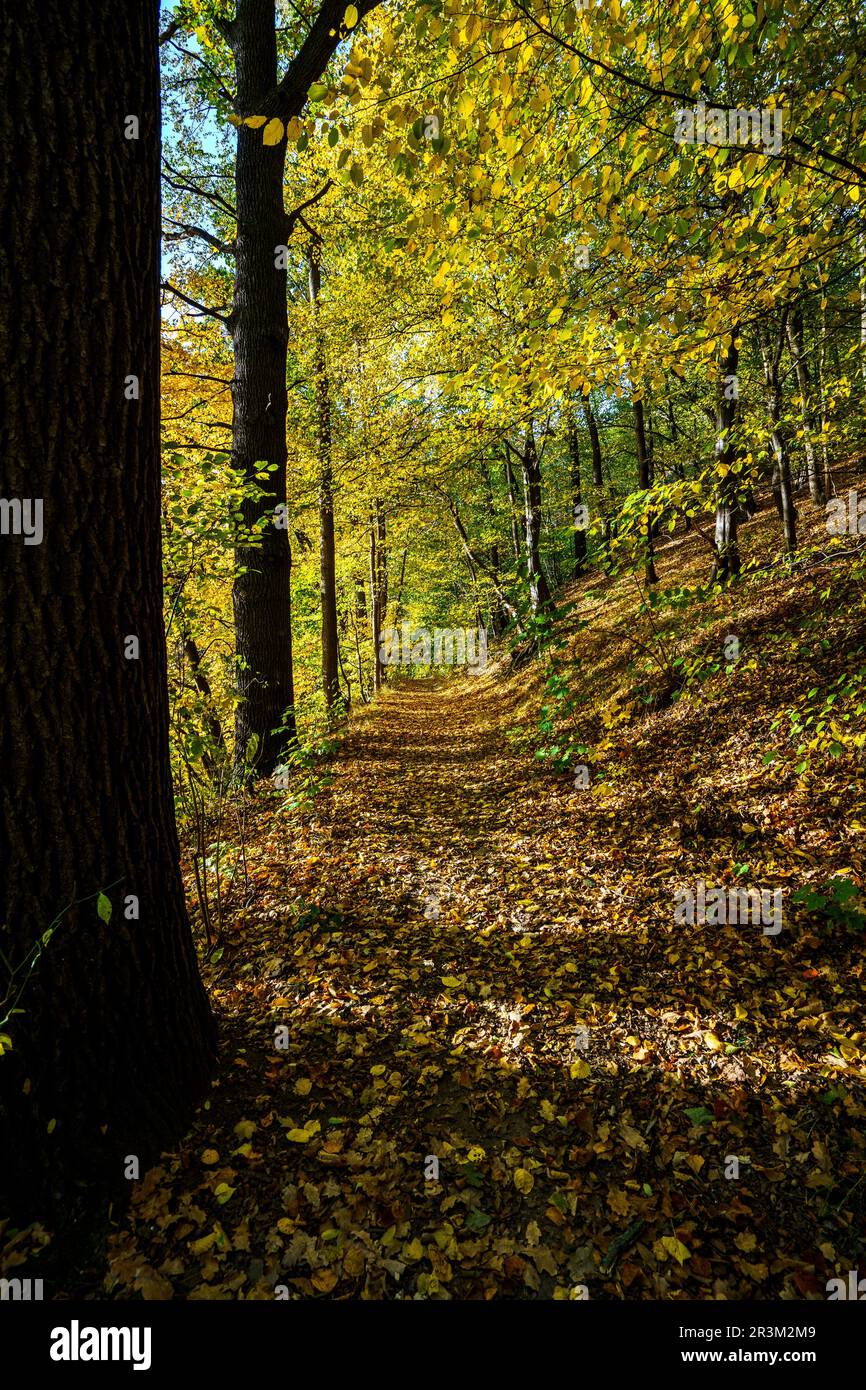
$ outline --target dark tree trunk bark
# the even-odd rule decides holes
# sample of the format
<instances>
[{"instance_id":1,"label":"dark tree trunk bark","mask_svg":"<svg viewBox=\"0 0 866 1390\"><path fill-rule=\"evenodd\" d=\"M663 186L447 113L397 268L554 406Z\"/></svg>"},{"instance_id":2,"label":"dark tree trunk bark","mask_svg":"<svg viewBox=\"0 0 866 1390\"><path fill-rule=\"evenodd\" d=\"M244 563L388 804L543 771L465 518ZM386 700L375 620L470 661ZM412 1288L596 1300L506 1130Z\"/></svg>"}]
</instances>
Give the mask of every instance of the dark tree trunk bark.
<instances>
[{"instance_id":1,"label":"dark tree trunk bark","mask_svg":"<svg viewBox=\"0 0 866 1390\"><path fill-rule=\"evenodd\" d=\"M737 345L737 329L731 331L717 388L715 458L721 473L715 518L714 555L710 581L726 582L739 575L741 566L738 539L738 524L741 508L738 496L738 477L732 470L736 459L733 431L736 419L737 401L732 382L726 379L737 378L739 351Z\"/></svg>"},{"instance_id":2,"label":"dark tree trunk bark","mask_svg":"<svg viewBox=\"0 0 866 1390\"><path fill-rule=\"evenodd\" d=\"M583 508L578 430L573 411L568 417L568 445L570 461L570 474L572 501L573 535L573 561L572 576L577 579L586 570L587 549L586 530L583 519Z\"/></svg>"},{"instance_id":3,"label":"dark tree trunk bark","mask_svg":"<svg viewBox=\"0 0 866 1390\"><path fill-rule=\"evenodd\" d=\"M20 1008L0 1030L11 1036L12 1050L0 1060L0 1130L4 1134L0 1208L18 1221L38 1210L75 1218L83 1202L127 1185L122 1174L127 1154L147 1162L183 1130L213 1068L214 1029L197 968L181 883L169 763L166 655L162 605L159 431L159 100L156 3L47 0L7 9L0 38L0 74L6 94L1 120L5 154L0 174L6 255L0 264L0 344L4 397L0 414L0 488L6 498L41 498L44 532L41 545L4 535L0 587L2 605L0 739L0 942L16 980L0 965L0 1018ZM107 924L96 912L100 890L112 905ZM138 117L138 138L126 138L129 116ZM54 270L46 273L47 237ZM43 949L36 943L56 924Z\"/></svg>"},{"instance_id":4,"label":"dark tree trunk bark","mask_svg":"<svg viewBox=\"0 0 866 1390\"><path fill-rule=\"evenodd\" d=\"M290 593L291 557L286 506L287 325L285 268L279 269L276 248L286 242L287 223L282 194L286 141L264 146L261 129L238 127L235 172L237 225L234 299L231 322L234 349L232 462L250 484L266 465L270 468L260 497L242 502L244 528L260 532L256 544L243 537L235 550L237 571L233 592L239 704L236 716L236 756L239 766L249 757L259 775L270 775L295 736ZM237 0L236 17L227 30L235 59L237 111L242 116L261 114L278 82L274 0Z\"/></svg>"},{"instance_id":5,"label":"dark tree trunk bark","mask_svg":"<svg viewBox=\"0 0 866 1390\"><path fill-rule=\"evenodd\" d=\"M529 583L531 608L534 613L549 605L551 596L540 558L541 512L541 475L533 425L531 420L527 427L521 459L524 486L526 559Z\"/></svg>"},{"instance_id":6,"label":"dark tree trunk bark","mask_svg":"<svg viewBox=\"0 0 866 1390\"><path fill-rule=\"evenodd\" d=\"M324 341L318 316L318 302L321 285L321 247L315 239L311 243L309 254L309 289L314 321L314 368L318 423L320 553L320 589L322 632L322 666L323 688L328 716L332 721L340 701L338 628L337 619L335 538L333 496L331 402Z\"/></svg>"},{"instance_id":7,"label":"dark tree trunk bark","mask_svg":"<svg viewBox=\"0 0 866 1390\"><path fill-rule=\"evenodd\" d=\"M638 482L640 490L648 490L651 485L651 463L646 441L643 400L633 399L638 469ZM648 517L644 532L645 558L645 571L647 583L658 583L654 562L652 526Z\"/></svg>"},{"instance_id":8,"label":"dark tree trunk bark","mask_svg":"<svg viewBox=\"0 0 866 1390\"><path fill-rule=\"evenodd\" d=\"M235 466L251 482L266 464L269 468L262 498L243 503L244 525L261 529L260 541L252 545L242 538L236 553L238 571L233 590L239 701L236 719L236 759L243 766L253 736L257 745L253 762L258 775L268 776L296 736L294 705L290 593L291 560L286 507L287 321L285 259L276 255L292 230L282 202L286 139L265 146L261 130L238 127L235 173L237 226L235 292L230 324L234 346L232 458ZM237 113L243 117L257 115L287 121L301 113L311 84L321 76L346 33L342 0L322 0L305 41L278 84L274 0L237 0L234 20L218 22L235 58ZM358 0L355 7L360 17L375 7L371 0ZM281 525L275 524L274 512L282 507Z\"/></svg>"}]
</instances>

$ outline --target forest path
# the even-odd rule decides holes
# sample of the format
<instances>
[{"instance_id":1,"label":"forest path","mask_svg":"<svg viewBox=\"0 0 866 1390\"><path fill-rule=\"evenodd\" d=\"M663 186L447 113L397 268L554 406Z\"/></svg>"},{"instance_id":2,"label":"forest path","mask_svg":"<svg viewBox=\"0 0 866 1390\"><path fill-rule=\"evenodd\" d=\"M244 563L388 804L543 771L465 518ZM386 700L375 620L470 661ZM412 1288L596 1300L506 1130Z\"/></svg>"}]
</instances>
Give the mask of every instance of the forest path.
<instances>
[{"instance_id":1,"label":"forest path","mask_svg":"<svg viewBox=\"0 0 866 1390\"><path fill-rule=\"evenodd\" d=\"M334 780L299 817L282 796L257 798L247 855L253 900L231 918L224 956L207 974L221 1035L221 1069L210 1100L181 1148L138 1183L128 1220L112 1241L109 1281L117 1293L211 1298L336 1297L761 1297L794 1276L798 1293L819 1291L814 1248L838 1235L820 1191L802 1188L802 1169L786 1184L777 1146L790 1127L784 1111L795 1076L806 1151L828 1116L820 1082L786 1059L799 1015L767 1025L760 1065L751 1060L734 1007L758 981L765 993L780 962L783 984L791 974L778 946L734 932L685 934L671 922L670 860L685 853L662 840L640 761L657 755L633 738L634 767L627 787L590 795L538 769L508 743L514 682L400 682L355 718L333 764ZM743 1181L725 1180L726 1155L743 1154Z\"/></svg>"}]
</instances>

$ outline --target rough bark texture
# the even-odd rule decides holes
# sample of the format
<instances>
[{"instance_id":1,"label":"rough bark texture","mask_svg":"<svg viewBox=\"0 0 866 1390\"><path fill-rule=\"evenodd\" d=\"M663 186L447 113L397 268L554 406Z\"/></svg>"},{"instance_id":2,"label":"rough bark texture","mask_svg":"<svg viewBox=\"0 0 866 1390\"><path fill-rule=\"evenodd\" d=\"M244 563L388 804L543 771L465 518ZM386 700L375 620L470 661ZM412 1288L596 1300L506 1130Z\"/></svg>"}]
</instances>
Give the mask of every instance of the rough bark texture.
<instances>
[{"instance_id":1,"label":"rough bark texture","mask_svg":"<svg viewBox=\"0 0 866 1390\"><path fill-rule=\"evenodd\" d=\"M168 752L168 710L160 544L159 383L159 107L156 0L49 0L7 9L0 37L0 68L5 94L2 122L0 308L3 397L0 407L0 493L43 500L44 538L32 547L13 535L1 538L0 739L0 941L7 961L19 968L52 922L57 928L25 981L23 969L10 988L21 1012L0 1029L12 1037L12 1050L0 1060L0 1210L22 1216L55 1208L74 1218L81 1201L123 1183L124 1156L148 1158L181 1131L212 1070L214 1034L189 932L179 869ZM2 1019L11 1002L8 970L0 965ZM112 904L107 925L96 913L100 890ZM139 117L138 139L125 139L126 116ZM125 379L137 376L139 399L126 399Z\"/></svg>"},{"instance_id":2,"label":"rough bark texture","mask_svg":"<svg viewBox=\"0 0 866 1390\"><path fill-rule=\"evenodd\" d=\"M230 321L235 355L232 458L246 478L253 478L261 462L271 466L266 496L244 504L244 521L248 527L273 516L275 508L286 504L286 377L287 357L286 272L275 250L286 242L292 226L282 203L286 139L267 147L260 131L242 126L238 129L235 173L237 221L235 295ZM256 738L255 768L258 775L269 775L295 737L290 595L291 555L287 528L265 522L260 546L237 546L238 573L233 592L240 701L236 719L237 758L243 762L252 735ZM346 33L343 0L323 0L305 40L278 83L274 0L237 0L234 20L218 22L235 58L237 114L277 117L285 123L303 110L311 84L321 76ZM374 8L373 0L359 0L355 7L360 18Z\"/></svg>"},{"instance_id":3,"label":"rough bark texture","mask_svg":"<svg viewBox=\"0 0 866 1390\"><path fill-rule=\"evenodd\" d=\"M236 549L237 572L233 593L239 703L236 718L236 750L239 763L250 751L250 739L255 736L254 766L261 775L270 775L294 735L290 582L291 554L287 525L274 525L275 508L286 504L286 373L288 334L286 303L287 270L277 268L276 248L286 242L287 222L283 200L284 140L270 147L263 144L261 130L238 128L235 171L237 223L235 288L231 323L234 349L232 462L249 481L268 464L271 469L260 500L245 499L242 510L245 527L252 528L268 517L258 545L239 544ZM274 0L238 0L236 18L228 29L236 66L236 104L241 116L260 114L277 83L277 63Z\"/></svg>"}]
</instances>

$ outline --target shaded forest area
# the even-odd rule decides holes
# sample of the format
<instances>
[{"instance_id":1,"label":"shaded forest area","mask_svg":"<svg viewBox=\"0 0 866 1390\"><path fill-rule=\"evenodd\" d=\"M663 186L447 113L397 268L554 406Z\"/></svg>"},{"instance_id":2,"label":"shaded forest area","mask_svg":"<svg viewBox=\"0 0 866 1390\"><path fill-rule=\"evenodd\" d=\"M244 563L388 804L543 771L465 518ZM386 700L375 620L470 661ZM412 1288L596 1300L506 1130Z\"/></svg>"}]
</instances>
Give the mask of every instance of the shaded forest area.
<instances>
[{"instance_id":1,"label":"shaded forest area","mask_svg":"<svg viewBox=\"0 0 866 1390\"><path fill-rule=\"evenodd\" d=\"M781 1307L866 1297L866 1021L863 966L866 703L866 11L849 1L665 0L392 3L50 0L3 20L2 292L0 766L0 1294L73 1301L551 1300L607 1303L772 1301Z\"/></svg>"}]
</instances>

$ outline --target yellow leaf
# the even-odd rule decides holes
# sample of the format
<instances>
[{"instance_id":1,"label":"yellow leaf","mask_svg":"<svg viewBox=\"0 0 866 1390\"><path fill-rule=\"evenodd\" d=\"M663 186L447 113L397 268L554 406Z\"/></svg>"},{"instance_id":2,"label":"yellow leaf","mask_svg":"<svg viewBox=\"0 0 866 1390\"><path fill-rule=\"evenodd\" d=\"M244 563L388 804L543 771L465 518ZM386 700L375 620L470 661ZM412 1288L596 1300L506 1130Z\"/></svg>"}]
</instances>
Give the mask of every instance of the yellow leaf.
<instances>
[{"instance_id":1,"label":"yellow leaf","mask_svg":"<svg viewBox=\"0 0 866 1390\"><path fill-rule=\"evenodd\" d=\"M526 1196L531 1191L534 1185L534 1178L531 1172L523 1168L519 1168L515 1170L513 1177L514 1185L519 1192Z\"/></svg>"},{"instance_id":2,"label":"yellow leaf","mask_svg":"<svg viewBox=\"0 0 866 1390\"><path fill-rule=\"evenodd\" d=\"M283 1235L292 1235L296 1224L289 1217L281 1217L277 1223L277 1228Z\"/></svg>"},{"instance_id":3,"label":"yellow leaf","mask_svg":"<svg viewBox=\"0 0 866 1390\"><path fill-rule=\"evenodd\" d=\"M299 1078L295 1083L295 1092L304 1097L309 1094L312 1088L312 1081L308 1078Z\"/></svg>"},{"instance_id":4,"label":"yellow leaf","mask_svg":"<svg viewBox=\"0 0 866 1390\"><path fill-rule=\"evenodd\" d=\"M681 1265L688 1259L691 1255L687 1248L675 1237L662 1237L661 1244L665 1251Z\"/></svg>"},{"instance_id":5,"label":"yellow leaf","mask_svg":"<svg viewBox=\"0 0 866 1390\"><path fill-rule=\"evenodd\" d=\"M256 1123L252 1121L242 1119L234 1126L234 1133L243 1140L249 1140L252 1136L256 1128Z\"/></svg>"},{"instance_id":6,"label":"yellow leaf","mask_svg":"<svg viewBox=\"0 0 866 1390\"><path fill-rule=\"evenodd\" d=\"M256 129L260 128L266 124L267 120L266 116L252 116L250 117L244 118L243 123L251 129Z\"/></svg>"},{"instance_id":7,"label":"yellow leaf","mask_svg":"<svg viewBox=\"0 0 866 1390\"><path fill-rule=\"evenodd\" d=\"M591 1074L591 1067L585 1060L579 1059L570 1064L569 1072L572 1079L584 1079Z\"/></svg>"},{"instance_id":8,"label":"yellow leaf","mask_svg":"<svg viewBox=\"0 0 866 1390\"><path fill-rule=\"evenodd\" d=\"M756 1237L753 1233L743 1232L735 1238L734 1243L740 1250L747 1253L755 1250L757 1246L757 1241Z\"/></svg>"},{"instance_id":9,"label":"yellow leaf","mask_svg":"<svg viewBox=\"0 0 866 1390\"><path fill-rule=\"evenodd\" d=\"M448 988L456 988L460 987L461 983L460 979L451 975L442 977L441 976L442 983ZM444 315L443 317L443 323L444 321Z\"/></svg>"},{"instance_id":10,"label":"yellow leaf","mask_svg":"<svg viewBox=\"0 0 866 1390\"><path fill-rule=\"evenodd\" d=\"M284 129L283 122L278 118L272 118L266 125L263 132L263 144L267 146L272 146L278 144L284 135Z\"/></svg>"},{"instance_id":11,"label":"yellow leaf","mask_svg":"<svg viewBox=\"0 0 866 1390\"><path fill-rule=\"evenodd\" d=\"M338 1275L335 1270L328 1268L315 1270L311 1277L311 1281L314 1287L319 1291L325 1293L330 1293L334 1288L338 1281Z\"/></svg>"},{"instance_id":12,"label":"yellow leaf","mask_svg":"<svg viewBox=\"0 0 866 1390\"><path fill-rule=\"evenodd\" d=\"M723 1050L723 1044L713 1032L704 1032L703 1039L705 1045L710 1051L717 1052Z\"/></svg>"},{"instance_id":13,"label":"yellow leaf","mask_svg":"<svg viewBox=\"0 0 866 1390\"><path fill-rule=\"evenodd\" d=\"M346 29L353 29L358 22L358 11L355 5L349 5L346 9L344 17L344 21Z\"/></svg>"},{"instance_id":14,"label":"yellow leaf","mask_svg":"<svg viewBox=\"0 0 866 1390\"><path fill-rule=\"evenodd\" d=\"M216 1243L217 1235L213 1232L208 1235L193 1241L190 1245L191 1252L196 1255L206 1253Z\"/></svg>"},{"instance_id":15,"label":"yellow leaf","mask_svg":"<svg viewBox=\"0 0 866 1390\"><path fill-rule=\"evenodd\" d=\"M213 1149L206 1149L202 1154L202 1162L206 1165L210 1166L216 1164L219 1160L219 1152Z\"/></svg>"}]
</instances>

